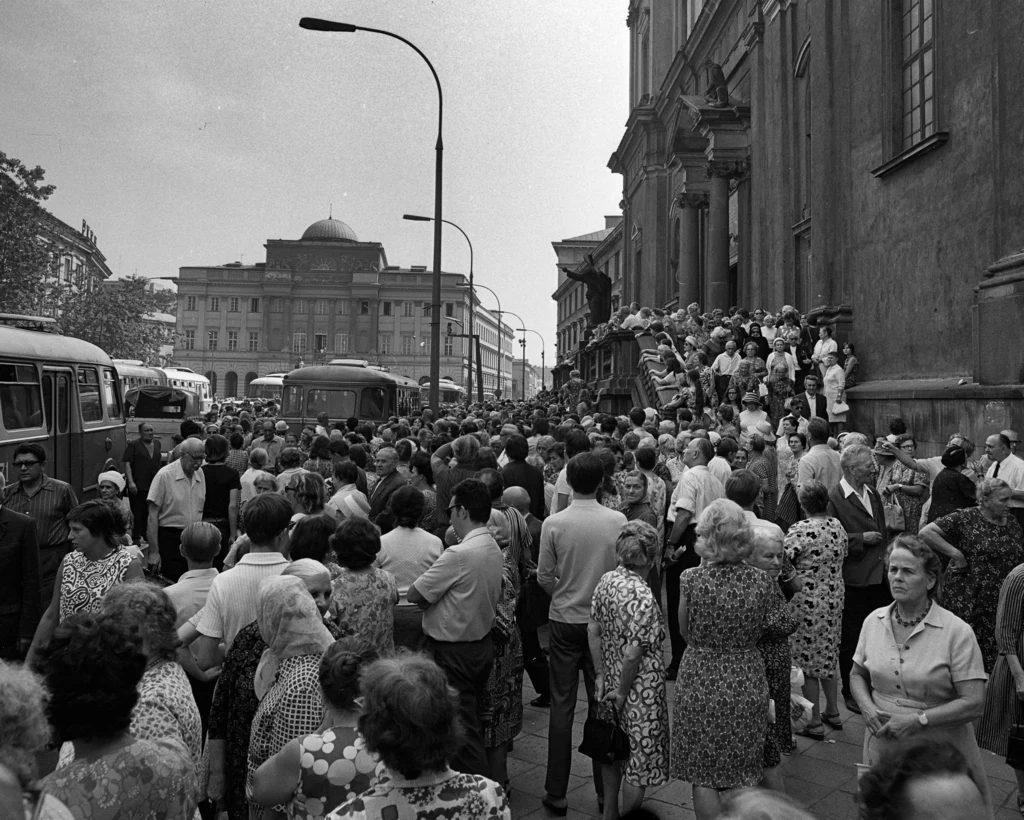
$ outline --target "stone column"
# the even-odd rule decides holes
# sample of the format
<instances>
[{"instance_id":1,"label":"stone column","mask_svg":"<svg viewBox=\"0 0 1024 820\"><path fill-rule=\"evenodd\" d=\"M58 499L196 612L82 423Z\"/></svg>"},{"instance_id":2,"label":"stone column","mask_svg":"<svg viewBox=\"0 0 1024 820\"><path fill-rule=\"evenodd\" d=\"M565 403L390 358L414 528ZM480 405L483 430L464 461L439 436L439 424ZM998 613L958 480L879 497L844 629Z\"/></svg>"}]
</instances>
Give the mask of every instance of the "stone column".
<instances>
[{"instance_id":1,"label":"stone column","mask_svg":"<svg viewBox=\"0 0 1024 820\"><path fill-rule=\"evenodd\" d=\"M724 310L729 307L729 192L728 177L722 173L716 173L715 163L709 163L710 191L708 234L708 275L706 301L706 309L711 310L718 308Z\"/></svg>"},{"instance_id":2,"label":"stone column","mask_svg":"<svg viewBox=\"0 0 1024 820\"><path fill-rule=\"evenodd\" d=\"M702 193L685 193L679 195L677 201L680 206L680 251L679 270L677 275L679 303L679 308L684 310L690 304L695 302L700 303L700 278L701 266L700 249L700 212L707 204L707 195Z\"/></svg>"}]
</instances>

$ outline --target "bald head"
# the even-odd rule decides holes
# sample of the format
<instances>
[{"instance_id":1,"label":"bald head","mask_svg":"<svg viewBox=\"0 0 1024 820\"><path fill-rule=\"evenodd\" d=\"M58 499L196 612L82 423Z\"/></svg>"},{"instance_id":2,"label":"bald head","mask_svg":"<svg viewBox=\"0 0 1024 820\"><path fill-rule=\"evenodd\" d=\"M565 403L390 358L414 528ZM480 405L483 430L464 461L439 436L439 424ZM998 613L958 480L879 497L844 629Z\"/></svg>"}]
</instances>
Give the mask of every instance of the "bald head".
<instances>
[{"instance_id":1,"label":"bald head","mask_svg":"<svg viewBox=\"0 0 1024 820\"><path fill-rule=\"evenodd\" d=\"M525 515L529 512L531 501L529 495L525 489L521 487L510 487L504 491L502 498L504 503Z\"/></svg>"}]
</instances>

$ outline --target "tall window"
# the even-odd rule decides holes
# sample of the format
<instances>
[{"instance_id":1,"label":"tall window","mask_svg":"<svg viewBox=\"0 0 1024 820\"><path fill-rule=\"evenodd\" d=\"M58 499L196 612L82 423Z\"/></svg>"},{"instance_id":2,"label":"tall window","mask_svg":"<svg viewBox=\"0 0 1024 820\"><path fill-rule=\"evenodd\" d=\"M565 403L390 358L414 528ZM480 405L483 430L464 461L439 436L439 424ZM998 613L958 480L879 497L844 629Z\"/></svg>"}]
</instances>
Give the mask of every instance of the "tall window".
<instances>
[{"instance_id":1,"label":"tall window","mask_svg":"<svg viewBox=\"0 0 1024 820\"><path fill-rule=\"evenodd\" d=\"M250 304L249 311L253 313L260 313L260 297L254 297L250 299Z\"/></svg>"},{"instance_id":2,"label":"tall window","mask_svg":"<svg viewBox=\"0 0 1024 820\"><path fill-rule=\"evenodd\" d=\"M220 297L211 297L210 302L210 312L220 312Z\"/></svg>"},{"instance_id":3,"label":"tall window","mask_svg":"<svg viewBox=\"0 0 1024 820\"><path fill-rule=\"evenodd\" d=\"M186 311L195 311L197 304L197 296L186 296Z\"/></svg>"},{"instance_id":4,"label":"tall window","mask_svg":"<svg viewBox=\"0 0 1024 820\"><path fill-rule=\"evenodd\" d=\"M936 131L935 116L934 27L933 0L902 0L901 35L902 119L902 149L905 150L932 135Z\"/></svg>"},{"instance_id":5,"label":"tall window","mask_svg":"<svg viewBox=\"0 0 1024 820\"><path fill-rule=\"evenodd\" d=\"M430 355L431 349L431 337L427 335L422 338L420 344L420 348L422 355Z\"/></svg>"},{"instance_id":6,"label":"tall window","mask_svg":"<svg viewBox=\"0 0 1024 820\"><path fill-rule=\"evenodd\" d=\"M445 317L455 317L454 303L450 302L445 302Z\"/></svg>"},{"instance_id":7,"label":"tall window","mask_svg":"<svg viewBox=\"0 0 1024 820\"><path fill-rule=\"evenodd\" d=\"M248 350L251 352L259 352L259 331L250 331L248 334Z\"/></svg>"},{"instance_id":8,"label":"tall window","mask_svg":"<svg viewBox=\"0 0 1024 820\"><path fill-rule=\"evenodd\" d=\"M316 333L314 336L314 351L318 353L326 352L327 347L327 333Z\"/></svg>"},{"instance_id":9,"label":"tall window","mask_svg":"<svg viewBox=\"0 0 1024 820\"><path fill-rule=\"evenodd\" d=\"M366 300L362 300L360 303L360 315L369 315L370 311L370 303Z\"/></svg>"},{"instance_id":10,"label":"tall window","mask_svg":"<svg viewBox=\"0 0 1024 820\"><path fill-rule=\"evenodd\" d=\"M444 341L443 356L453 356L453 338L449 336L445 336Z\"/></svg>"},{"instance_id":11,"label":"tall window","mask_svg":"<svg viewBox=\"0 0 1024 820\"><path fill-rule=\"evenodd\" d=\"M349 338L347 332L338 332L335 334L334 351L339 354L347 354L349 346Z\"/></svg>"},{"instance_id":12,"label":"tall window","mask_svg":"<svg viewBox=\"0 0 1024 820\"><path fill-rule=\"evenodd\" d=\"M237 297L229 297L229 312L235 313L239 312L240 306L240 299Z\"/></svg>"},{"instance_id":13,"label":"tall window","mask_svg":"<svg viewBox=\"0 0 1024 820\"><path fill-rule=\"evenodd\" d=\"M402 303L403 313L403 317L413 317L413 302L409 301L405 301Z\"/></svg>"},{"instance_id":14,"label":"tall window","mask_svg":"<svg viewBox=\"0 0 1024 820\"><path fill-rule=\"evenodd\" d=\"M325 299L316 300L316 305L315 310L317 315L327 315L329 310L329 301Z\"/></svg>"},{"instance_id":15,"label":"tall window","mask_svg":"<svg viewBox=\"0 0 1024 820\"><path fill-rule=\"evenodd\" d=\"M215 330L208 330L208 350L213 351L218 350L219 331Z\"/></svg>"},{"instance_id":16,"label":"tall window","mask_svg":"<svg viewBox=\"0 0 1024 820\"><path fill-rule=\"evenodd\" d=\"M294 313L299 314L307 314L307 299L294 299Z\"/></svg>"},{"instance_id":17,"label":"tall window","mask_svg":"<svg viewBox=\"0 0 1024 820\"><path fill-rule=\"evenodd\" d=\"M387 316L392 316L392 303L389 301L384 301L381 303L382 315Z\"/></svg>"},{"instance_id":18,"label":"tall window","mask_svg":"<svg viewBox=\"0 0 1024 820\"><path fill-rule=\"evenodd\" d=\"M338 311L339 315L349 315L349 303L347 299L342 299L338 301Z\"/></svg>"},{"instance_id":19,"label":"tall window","mask_svg":"<svg viewBox=\"0 0 1024 820\"><path fill-rule=\"evenodd\" d=\"M195 349L195 337L196 333L195 330L184 330L183 336L182 347L186 350L191 350Z\"/></svg>"},{"instance_id":20,"label":"tall window","mask_svg":"<svg viewBox=\"0 0 1024 820\"><path fill-rule=\"evenodd\" d=\"M431 303L424 301L422 304L422 315L425 317L431 317Z\"/></svg>"},{"instance_id":21,"label":"tall window","mask_svg":"<svg viewBox=\"0 0 1024 820\"><path fill-rule=\"evenodd\" d=\"M392 336L389 334L380 333L379 336L378 351L382 354L392 354Z\"/></svg>"},{"instance_id":22,"label":"tall window","mask_svg":"<svg viewBox=\"0 0 1024 820\"><path fill-rule=\"evenodd\" d=\"M411 355L413 352L414 336L407 334L403 334L401 337L401 355Z\"/></svg>"},{"instance_id":23,"label":"tall window","mask_svg":"<svg viewBox=\"0 0 1024 820\"><path fill-rule=\"evenodd\" d=\"M296 330L293 334L293 352L299 353L300 352L305 352L307 340L305 330Z\"/></svg>"},{"instance_id":24,"label":"tall window","mask_svg":"<svg viewBox=\"0 0 1024 820\"><path fill-rule=\"evenodd\" d=\"M271 302L271 312L275 313L279 313L283 312L283 300L279 297L274 297Z\"/></svg>"},{"instance_id":25,"label":"tall window","mask_svg":"<svg viewBox=\"0 0 1024 820\"><path fill-rule=\"evenodd\" d=\"M229 330L228 333L227 349L230 351L238 351L238 330Z\"/></svg>"}]
</instances>

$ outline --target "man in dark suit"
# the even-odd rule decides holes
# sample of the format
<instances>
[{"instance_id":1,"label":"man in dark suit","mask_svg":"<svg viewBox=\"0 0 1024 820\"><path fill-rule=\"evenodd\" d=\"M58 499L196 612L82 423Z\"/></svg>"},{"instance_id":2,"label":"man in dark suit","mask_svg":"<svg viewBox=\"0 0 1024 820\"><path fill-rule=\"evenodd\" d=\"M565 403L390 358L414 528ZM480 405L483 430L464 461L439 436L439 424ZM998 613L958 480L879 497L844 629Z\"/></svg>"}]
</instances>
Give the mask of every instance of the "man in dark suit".
<instances>
[{"instance_id":1,"label":"man in dark suit","mask_svg":"<svg viewBox=\"0 0 1024 820\"><path fill-rule=\"evenodd\" d=\"M841 456L843 479L829 494L828 514L840 521L846 531L848 539L848 554L843 565L845 594L839 654L839 664L845 702L849 710L860 713L849 686L854 654L864 620L871 612L892 602L884 565L887 537L883 503L877 491L871 484L873 466L870 449L863 445L852 445L844 450Z\"/></svg>"},{"instance_id":2,"label":"man in dark suit","mask_svg":"<svg viewBox=\"0 0 1024 820\"><path fill-rule=\"evenodd\" d=\"M0 659L15 659L23 656L30 646L43 610L40 563L35 526L32 518L12 510L6 506L0 506ZM0 473L0 500L6 483L3 473Z\"/></svg>"},{"instance_id":3,"label":"man in dark suit","mask_svg":"<svg viewBox=\"0 0 1024 820\"><path fill-rule=\"evenodd\" d=\"M810 373L804 379L805 392L800 395L802 406L801 415L807 419L815 416L827 419L827 399L817 391L821 380L816 374Z\"/></svg>"},{"instance_id":4,"label":"man in dark suit","mask_svg":"<svg viewBox=\"0 0 1024 820\"><path fill-rule=\"evenodd\" d=\"M376 456L376 471L379 478L369 498L370 505L369 520L376 522L377 517L386 510L391 496L398 488L408 483L407 479L397 471L399 460L398 452L393 447L381 447Z\"/></svg>"},{"instance_id":5,"label":"man in dark suit","mask_svg":"<svg viewBox=\"0 0 1024 820\"><path fill-rule=\"evenodd\" d=\"M506 487L519 487L526 490L530 498L530 512L538 520L544 519L544 481L542 472L525 461L529 451L528 441L522 435L514 434L507 439L504 452L508 457L508 464L500 471Z\"/></svg>"}]
</instances>

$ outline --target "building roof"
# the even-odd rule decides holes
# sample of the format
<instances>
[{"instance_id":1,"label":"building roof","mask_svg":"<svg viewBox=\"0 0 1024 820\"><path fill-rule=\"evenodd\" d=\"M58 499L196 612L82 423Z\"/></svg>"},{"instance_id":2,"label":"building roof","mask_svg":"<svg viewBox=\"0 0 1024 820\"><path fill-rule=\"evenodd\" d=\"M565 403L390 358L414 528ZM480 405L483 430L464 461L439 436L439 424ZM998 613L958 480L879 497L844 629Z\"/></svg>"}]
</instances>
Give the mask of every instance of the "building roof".
<instances>
[{"instance_id":1,"label":"building roof","mask_svg":"<svg viewBox=\"0 0 1024 820\"><path fill-rule=\"evenodd\" d=\"M301 238L303 240L328 240L354 242L359 241L351 227L339 220L328 218L314 223L305 230Z\"/></svg>"},{"instance_id":2,"label":"building roof","mask_svg":"<svg viewBox=\"0 0 1024 820\"><path fill-rule=\"evenodd\" d=\"M574 237L564 239L560 242L599 242L605 239L614 231L613 227Z\"/></svg>"}]
</instances>

